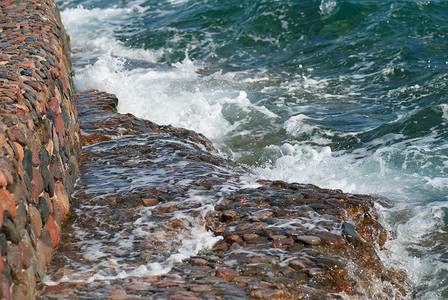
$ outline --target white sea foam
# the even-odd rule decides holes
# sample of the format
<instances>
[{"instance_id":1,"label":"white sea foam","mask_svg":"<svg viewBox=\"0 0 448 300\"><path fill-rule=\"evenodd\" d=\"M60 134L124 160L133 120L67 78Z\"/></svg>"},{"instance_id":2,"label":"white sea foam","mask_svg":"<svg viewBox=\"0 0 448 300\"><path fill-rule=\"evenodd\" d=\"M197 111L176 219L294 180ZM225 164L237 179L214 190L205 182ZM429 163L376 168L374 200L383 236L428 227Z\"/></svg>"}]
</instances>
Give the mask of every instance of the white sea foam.
<instances>
[{"instance_id":1,"label":"white sea foam","mask_svg":"<svg viewBox=\"0 0 448 300\"><path fill-rule=\"evenodd\" d=\"M292 136L296 137L300 134L307 133L307 134L311 134L313 130L317 129L317 126L310 125L305 122L310 118L305 115L301 114L298 115L294 116L293 116L287 120L284 124L284 128L288 134L292 135Z\"/></svg>"},{"instance_id":2,"label":"white sea foam","mask_svg":"<svg viewBox=\"0 0 448 300\"><path fill-rule=\"evenodd\" d=\"M442 110L442 118L446 120L448 120L448 104L441 104L440 106Z\"/></svg>"},{"instance_id":3,"label":"white sea foam","mask_svg":"<svg viewBox=\"0 0 448 300\"><path fill-rule=\"evenodd\" d=\"M83 266L78 265L78 271L65 275L56 282L47 276L44 280L45 284L54 285L64 282L80 282L107 281L138 276L156 276L168 273L173 266L197 254L201 251L209 249L223 237L216 236L201 225L206 214L214 209L212 205L205 205L196 209L199 214L195 217L178 211L172 218L184 220L184 229L175 234L163 230L160 224L154 223L151 219L151 208L145 207L135 211L141 215L133 224L135 228L131 233L118 232L112 239L109 235L106 241L85 239L79 242L83 244L81 255L91 263ZM164 261L158 262L150 261L137 266L126 265L124 257L128 257L136 244L142 241L161 243L165 244L164 251L171 253Z\"/></svg>"},{"instance_id":4,"label":"white sea foam","mask_svg":"<svg viewBox=\"0 0 448 300\"><path fill-rule=\"evenodd\" d=\"M136 12L143 12L146 8L136 4L129 8L107 8L103 9L97 8L91 9L87 9L81 6L74 8L65 10L60 13L65 27L71 38L71 47L74 52L82 51L84 52L88 51L100 53L110 52L116 55L145 60L153 62L157 60L161 53L140 49L130 49L126 47L113 36L118 26L114 26L114 22L123 21Z\"/></svg>"},{"instance_id":5,"label":"white sea foam","mask_svg":"<svg viewBox=\"0 0 448 300\"><path fill-rule=\"evenodd\" d=\"M327 17L332 14L337 10L338 6L338 2L335 0L322 0L319 7L321 15Z\"/></svg>"},{"instance_id":6,"label":"white sea foam","mask_svg":"<svg viewBox=\"0 0 448 300\"><path fill-rule=\"evenodd\" d=\"M75 83L79 89L90 89L94 88L107 91L116 95L119 100L118 108L120 112L133 114L160 124L168 124L191 129L204 134L212 139L217 139L224 134L229 127L228 123L221 113L223 100L227 102L227 98L221 98L208 91L202 92L199 88L198 77L193 63L187 59L180 63L175 64L172 69L166 70L141 69L125 70L123 59L113 57L110 52L102 55L94 65L89 65L78 72Z\"/></svg>"}]
</instances>

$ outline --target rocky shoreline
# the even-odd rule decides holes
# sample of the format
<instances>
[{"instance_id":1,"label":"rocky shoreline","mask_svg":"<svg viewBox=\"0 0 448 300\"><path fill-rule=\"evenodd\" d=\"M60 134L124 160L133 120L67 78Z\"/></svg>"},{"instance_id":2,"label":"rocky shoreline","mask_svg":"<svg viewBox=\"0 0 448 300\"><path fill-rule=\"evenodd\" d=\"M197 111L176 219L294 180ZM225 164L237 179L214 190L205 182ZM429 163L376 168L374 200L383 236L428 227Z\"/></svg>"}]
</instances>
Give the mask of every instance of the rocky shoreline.
<instances>
[{"instance_id":1,"label":"rocky shoreline","mask_svg":"<svg viewBox=\"0 0 448 300\"><path fill-rule=\"evenodd\" d=\"M371 196L346 194L338 190L322 189L313 185L264 180L248 183L249 169L221 157L206 137L189 130L160 125L116 112L117 99L112 95L96 91L74 94L69 43L56 6L52 1L0 1L0 86L0 191L2 208L0 241L1 259L0 299L32 299L37 295L41 299L109 298L114 299L273 299L404 298L410 289L405 273L385 267L378 255L389 236L379 221L373 204L379 200ZM174 261L172 253L183 246L182 238L193 235L192 228L204 228L213 244L204 246L204 250L180 263ZM152 275L145 268L155 262L163 266L170 260L169 271ZM56 282L42 281L47 267L49 277ZM78 166L81 142L83 146L81 162ZM76 192L73 185L79 174ZM91 255L82 255L95 248Z\"/></svg>"},{"instance_id":2,"label":"rocky shoreline","mask_svg":"<svg viewBox=\"0 0 448 300\"><path fill-rule=\"evenodd\" d=\"M58 284L43 287L42 299L102 298L119 299L341 299L403 299L409 288L405 273L386 268L377 255L388 238L386 231L377 220L377 214L373 206L378 199L370 196L346 194L338 190L321 189L313 185L260 180L250 186L244 178L249 172L246 168L221 158L206 139L194 132L169 126L160 126L133 116L118 114L115 108L118 100L112 95L95 91L78 94L77 101L84 146L80 178L73 202L72 222L63 235L63 243L50 267L49 276ZM162 275L150 275L146 268L154 262L170 261L171 248L181 248L183 243L174 237L188 238L188 231L195 226L203 227L221 238L217 243L180 263L174 263L169 272ZM88 250L96 247L101 252L94 257ZM213 209L203 210L206 206L215 203ZM152 180L142 179L155 174ZM106 185L97 185L104 180ZM125 275L117 276L125 270Z\"/></svg>"}]
</instances>

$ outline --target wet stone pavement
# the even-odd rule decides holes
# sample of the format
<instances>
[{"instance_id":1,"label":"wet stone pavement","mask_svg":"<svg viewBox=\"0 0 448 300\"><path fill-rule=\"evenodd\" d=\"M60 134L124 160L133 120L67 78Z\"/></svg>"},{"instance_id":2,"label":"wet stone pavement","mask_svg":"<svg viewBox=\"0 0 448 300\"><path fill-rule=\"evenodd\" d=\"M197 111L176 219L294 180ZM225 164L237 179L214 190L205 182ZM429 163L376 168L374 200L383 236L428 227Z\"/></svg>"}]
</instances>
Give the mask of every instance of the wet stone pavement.
<instances>
[{"instance_id":1,"label":"wet stone pavement","mask_svg":"<svg viewBox=\"0 0 448 300\"><path fill-rule=\"evenodd\" d=\"M117 99L112 95L94 91L77 94L77 101L83 144L80 174L72 204L73 208L62 235L61 244L54 256L42 285L40 299L85 299L98 298L121 299L334 299L353 298L402 299L409 289L405 273L385 267L378 255L390 236L377 220L378 216L373 206L378 199L369 196L345 194L341 191L324 189L312 185L261 180L244 167L222 158L206 138L189 130L159 125L130 116L116 113Z\"/></svg>"}]
</instances>

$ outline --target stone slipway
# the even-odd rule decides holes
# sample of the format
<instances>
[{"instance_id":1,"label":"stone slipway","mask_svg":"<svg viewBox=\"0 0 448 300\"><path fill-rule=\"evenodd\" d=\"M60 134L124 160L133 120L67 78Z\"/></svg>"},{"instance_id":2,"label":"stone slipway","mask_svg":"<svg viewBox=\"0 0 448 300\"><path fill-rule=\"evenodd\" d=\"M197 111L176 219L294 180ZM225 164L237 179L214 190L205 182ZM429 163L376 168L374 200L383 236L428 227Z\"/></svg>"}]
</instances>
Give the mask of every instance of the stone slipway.
<instances>
[{"instance_id":1,"label":"stone slipway","mask_svg":"<svg viewBox=\"0 0 448 300\"><path fill-rule=\"evenodd\" d=\"M78 157L80 150L80 140L73 94L72 71L69 40L61 22L58 10L54 2L45 0L14 0L0 2L0 210L0 248L1 252L0 269L0 299L33 299L37 283L42 280L53 251L59 245L61 226L68 214L70 205L70 199L78 172Z\"/></svg>"},{"instance_id":2,"label":"stone slipway","mask_svg":"<svg viewBox=\"0 0 448 300\"><path fill-rule=\"evenodd\" d=\"M369 196L346 194L339 190L323 189L313 185L261 180L247 184L248 169L219 156L209 141L192 131L159 125L128 115L116 113L117 97L94 90L77 94L77 104L83 136L83 153L79 179L72 203L71 221L65 228L61 245L47 271L53 285L43 287L40 299L240 299L403 299L408 291L405 273L386 267L377 254L390 236L377 220L378 216L373 206L378 199ZM195 225L204 228L223 238L212 246L182 262L175 263L169 272L163 275L152 274L144 271L155 263L164 264L183 244L183 239L189 239L190 231ZM202 209L212 204L214 209Z\"/></svg>"}]
</instances>

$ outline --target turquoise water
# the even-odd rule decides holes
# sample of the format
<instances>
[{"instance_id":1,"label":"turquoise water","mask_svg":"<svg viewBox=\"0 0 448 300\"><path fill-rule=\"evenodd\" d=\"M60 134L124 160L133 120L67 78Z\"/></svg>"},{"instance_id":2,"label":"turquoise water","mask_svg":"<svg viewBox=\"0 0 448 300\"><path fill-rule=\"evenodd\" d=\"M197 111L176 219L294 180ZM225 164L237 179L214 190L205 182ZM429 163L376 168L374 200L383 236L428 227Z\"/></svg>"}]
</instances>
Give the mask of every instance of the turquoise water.
<instances>
[{"instance_id":1,"label":"turquoise water","mask_svg":"<svg viewBox=\"0 0 448 300\"><path fill-rule=\"evenodd\" d=\"M203 133L217 145L223 155L250 166L262 177L316 184L323 187L340 188L348 192L375 194L389 198L393 208L379 207L385 225L396 237L381 254L387 263L405 268L415 286L414 297L425 299L448 298L447 230L448 214L448 1L284 1L204 1L182 0L160 1L124 1L67 0L58 2L66 28L71 37L76 69L76 85L79 90L94 88L116 94L119 99L119 109L158 123L184 127Z\"/></svg>"}]
</instances>

